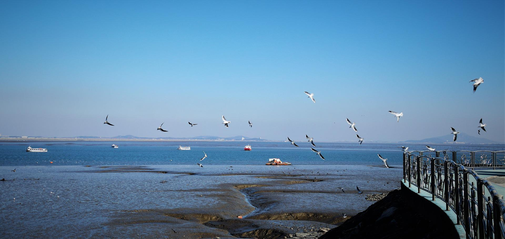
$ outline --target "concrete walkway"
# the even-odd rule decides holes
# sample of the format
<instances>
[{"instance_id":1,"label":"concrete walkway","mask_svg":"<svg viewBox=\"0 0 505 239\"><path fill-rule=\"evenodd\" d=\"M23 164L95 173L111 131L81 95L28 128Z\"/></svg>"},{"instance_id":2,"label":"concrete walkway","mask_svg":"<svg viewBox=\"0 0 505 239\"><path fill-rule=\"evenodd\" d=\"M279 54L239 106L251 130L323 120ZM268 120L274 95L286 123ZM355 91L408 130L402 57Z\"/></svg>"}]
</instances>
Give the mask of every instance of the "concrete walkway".
<instances>
[{"instance_id":1,"label":"concrete walkway","mask_svg":"<svg viewBox=\"0 0 505 239\"><path fill-rule=\"evenodd\" d=\"M504 196L505 194L505 169L503 168L498 169L486 168L477 168L473 170L478 174L478 176L486 180L491 183L496 190L500 195ZM503 196L502 198L503 201Z\"/></svg>"}]
</instances>

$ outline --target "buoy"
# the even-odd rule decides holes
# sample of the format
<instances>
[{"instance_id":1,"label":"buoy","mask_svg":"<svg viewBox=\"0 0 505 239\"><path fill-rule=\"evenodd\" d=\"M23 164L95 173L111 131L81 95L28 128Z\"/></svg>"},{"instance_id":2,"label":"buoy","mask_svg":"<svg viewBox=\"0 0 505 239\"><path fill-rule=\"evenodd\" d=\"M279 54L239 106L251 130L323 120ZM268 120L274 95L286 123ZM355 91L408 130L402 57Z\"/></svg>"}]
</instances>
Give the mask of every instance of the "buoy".
<instances>
[{"instance_id":1,"label":"buoy","mask_svg":"<svg viewBox=\"0 0 505 239\"><path fill-rule=\"evenodd\" d=\"M240 215L240 216L237 217L240 219L242 219L244 217Z\"/></svg>"},{"instance_id":2,"label":"buoy","mask_svg":"<svg viewBox=\"0 0 505 239\"><path fill-rule=\"evenodd\" d=\"M50 161L50 164L53 164L53 161Z\"/></svg>"}]
</instances>

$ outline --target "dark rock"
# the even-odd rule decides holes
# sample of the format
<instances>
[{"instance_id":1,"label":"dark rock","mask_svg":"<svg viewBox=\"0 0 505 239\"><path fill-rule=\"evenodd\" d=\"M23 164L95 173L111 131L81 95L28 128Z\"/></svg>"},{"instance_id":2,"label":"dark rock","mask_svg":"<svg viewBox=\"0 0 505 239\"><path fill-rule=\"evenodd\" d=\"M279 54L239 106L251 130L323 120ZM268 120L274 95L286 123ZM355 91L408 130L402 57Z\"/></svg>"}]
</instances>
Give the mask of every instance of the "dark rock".
<instances>
[{"instance_id":1,"label":"dark rock","mask_svg":"<svg viewBox=\"0 0 505 239\"><path fill-rule=\"evenodd\" d=\"M448 239L459 237L453 223L442 209L408 189L409 188L402 188L391 192L383 199L370 206L368 209L360 213L348 220L340 226L331 230L327 233L321 236L320 239L339 238L351 239L360 238L440 238Z\"/></svg>"}]
</instances>

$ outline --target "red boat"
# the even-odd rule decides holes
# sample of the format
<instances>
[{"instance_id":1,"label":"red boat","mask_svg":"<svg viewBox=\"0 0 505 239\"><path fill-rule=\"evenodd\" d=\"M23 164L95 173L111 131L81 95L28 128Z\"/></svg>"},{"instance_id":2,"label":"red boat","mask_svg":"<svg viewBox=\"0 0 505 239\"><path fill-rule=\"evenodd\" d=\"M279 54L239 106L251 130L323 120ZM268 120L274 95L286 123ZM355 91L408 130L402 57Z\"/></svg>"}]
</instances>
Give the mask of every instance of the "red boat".
<instances>
[{"instance_id":1,"label":"red boat","mask_svg":"<svg viewBox=\"0 0 505 239\"><path fill-rule=\"evenodd\" d=\"M252 149L250 145L246 145L244 148L245 151L251 151Z\"/></svg>"}]
</instances>

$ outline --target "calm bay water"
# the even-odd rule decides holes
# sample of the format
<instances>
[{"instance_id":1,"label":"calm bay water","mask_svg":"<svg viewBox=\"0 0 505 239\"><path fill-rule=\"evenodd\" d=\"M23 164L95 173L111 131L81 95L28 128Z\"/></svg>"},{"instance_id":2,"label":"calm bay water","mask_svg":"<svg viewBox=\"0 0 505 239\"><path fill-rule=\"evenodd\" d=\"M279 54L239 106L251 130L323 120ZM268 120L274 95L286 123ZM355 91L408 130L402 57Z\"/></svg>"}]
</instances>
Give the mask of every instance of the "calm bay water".
<instances>
[{"instance_id":1,"label":"calm bay water","mask_svg":"<svg viewBox=\"0 0 505 239\"><path fill-rule=\"evenodd\" d=\"M387 159L390 165L402 165L402 153L400 144L379 144L365 143L361 145L354 143L317 143L317 148L326 159L322 161L315 153L310 150L310 144L305 142L299 142L300 147L295 147L286 142L253 142L237 141L225 142L221 141L203 142L184 141L178 142L134 142L130 141L118 142L82 142L0 142L0 166L56 165L196 165L206 152L208 156L202 163L206 165L262 165L267 162L269 158L276 157L296 165L381 165L382 161L377 156L378 152ZM503 150L505 145L429 145L439 150ZM34 148L41 147L49 149L47 153L30 153L24 152L29 145ZM406 145L412 150L425 150L425 145ZM176 150L179 145L192 147L190 151ZM242 149L249 143L254 150L248 152ZM111 146L114 143L120 147L114 150Z\"/></svg>"}]
</instances>

